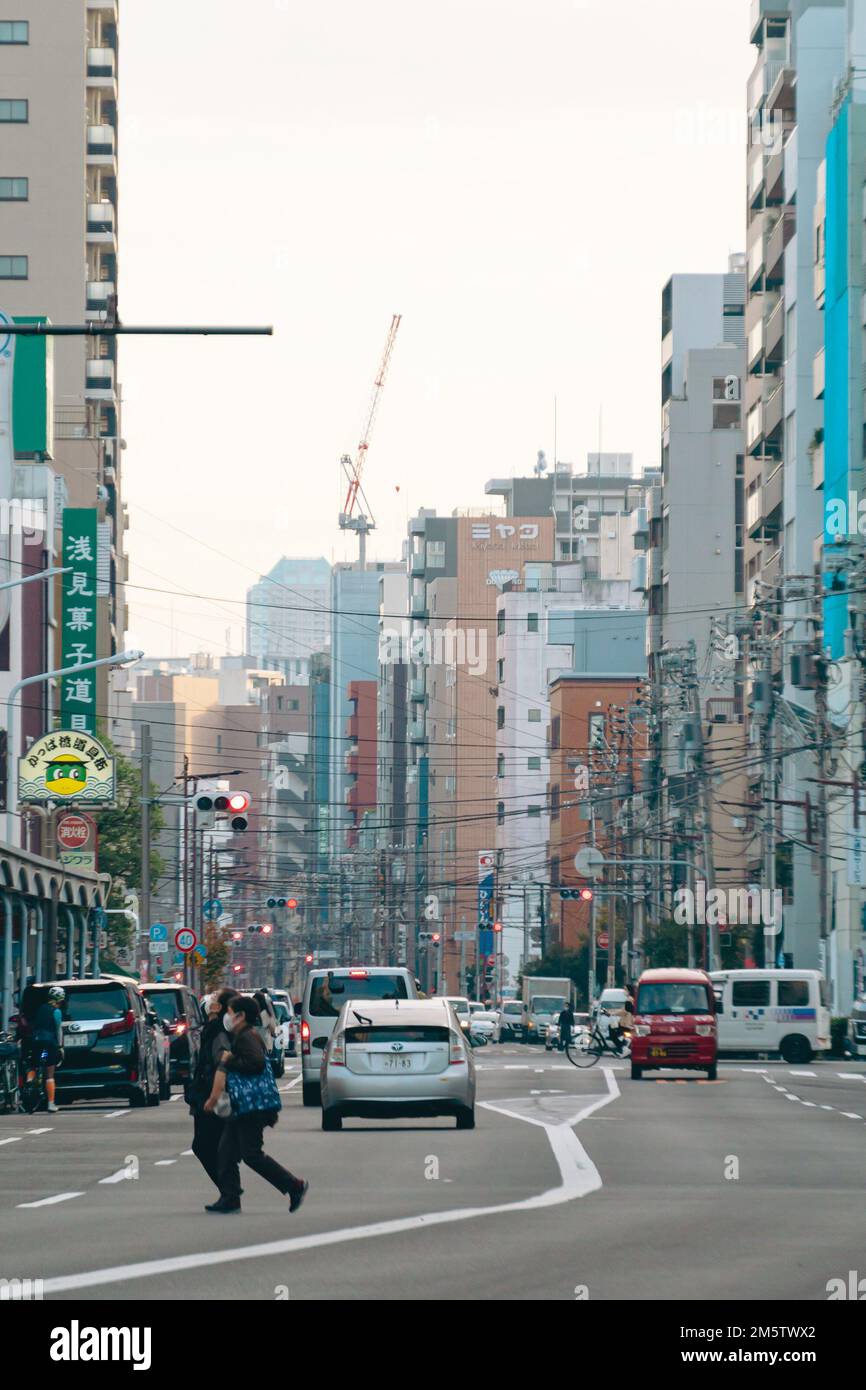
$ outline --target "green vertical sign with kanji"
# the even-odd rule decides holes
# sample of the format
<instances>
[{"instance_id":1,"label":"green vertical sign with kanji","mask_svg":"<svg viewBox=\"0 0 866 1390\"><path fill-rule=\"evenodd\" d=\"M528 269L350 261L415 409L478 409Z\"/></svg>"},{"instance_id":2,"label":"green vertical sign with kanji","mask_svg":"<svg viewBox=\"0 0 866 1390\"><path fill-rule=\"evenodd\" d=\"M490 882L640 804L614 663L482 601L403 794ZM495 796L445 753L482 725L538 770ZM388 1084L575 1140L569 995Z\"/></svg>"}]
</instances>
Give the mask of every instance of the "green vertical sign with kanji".
<instances>
[{"instance_id":1,"label":"green vertical sign with kanji","mask_svg":"<svg viewBox=\"0 0 866 1390\"><path fill-rule=\"evenodd\" d=\"M97 512L95 508L65 508L63 512L63 566L71 568L63 577L61 664L65 669L97 658ZM70 673L62 677L60 695L60 728L96 733L96 669L89 669L78 675Z\"/></svg>"}]
</instances>

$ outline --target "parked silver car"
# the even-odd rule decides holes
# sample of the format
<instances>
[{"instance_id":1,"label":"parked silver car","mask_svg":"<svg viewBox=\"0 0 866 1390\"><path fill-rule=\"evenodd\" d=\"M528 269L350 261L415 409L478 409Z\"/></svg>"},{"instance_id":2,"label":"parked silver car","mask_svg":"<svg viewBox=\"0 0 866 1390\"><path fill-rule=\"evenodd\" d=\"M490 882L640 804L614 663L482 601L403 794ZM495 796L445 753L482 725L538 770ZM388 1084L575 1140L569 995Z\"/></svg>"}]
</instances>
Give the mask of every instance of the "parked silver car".
<instances>
[{"instance_id":1,"label":"parked silver car","mask_svg":"<svg viewBox=\"0 0 866 1390\"><path fill-rule=\"evenodd\" d=\"M322 1129L339 1130L345 1117L411 1117L453 1115L458 1129L474 1129L475 1068L470 1045L450 1003L441 997L424 1000L391 1001L349 1000L343 1007L324 1054L321 1070Z\"/></svg>"}]
</instances>

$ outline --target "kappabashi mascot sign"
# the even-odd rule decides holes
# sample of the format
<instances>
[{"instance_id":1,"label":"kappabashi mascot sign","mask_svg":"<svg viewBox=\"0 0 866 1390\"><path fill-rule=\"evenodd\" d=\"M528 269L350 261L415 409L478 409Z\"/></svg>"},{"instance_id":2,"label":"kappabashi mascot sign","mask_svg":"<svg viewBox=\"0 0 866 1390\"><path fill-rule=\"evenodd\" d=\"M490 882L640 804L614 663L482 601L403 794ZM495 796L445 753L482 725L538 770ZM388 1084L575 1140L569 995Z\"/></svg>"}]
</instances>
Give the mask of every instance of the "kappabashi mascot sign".
<instances>
[{"instance_id":1,"label":"kappabashi mascot sign","mask_svg":"<svg viewBox=\"0 0 866 1390\"><path fill-rule=\"evenodd\" d=\"M23 803L36 804L73 802L89 806L111 806L115 800L115 762L113 757L95 737L71 731L58 731L43 736L31 746L19 761L19 800Z\"/></svg>"}]
</instances>

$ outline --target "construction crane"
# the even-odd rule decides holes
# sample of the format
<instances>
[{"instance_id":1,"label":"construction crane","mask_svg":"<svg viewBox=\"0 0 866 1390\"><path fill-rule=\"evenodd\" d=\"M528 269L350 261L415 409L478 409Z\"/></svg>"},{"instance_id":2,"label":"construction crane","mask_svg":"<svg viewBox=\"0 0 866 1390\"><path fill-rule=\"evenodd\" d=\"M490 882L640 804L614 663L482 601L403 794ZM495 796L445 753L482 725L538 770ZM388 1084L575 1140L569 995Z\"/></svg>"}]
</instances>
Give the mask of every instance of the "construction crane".
<instances>
[{"instance_id":1,"label":"construction crane","mask_svg":"<svg viewBox=\"0 0 866 1390\"><path fill-rule=\"evenodd\" d=\"M375 521L362 486L363 468L393 349L402 316L396 313L392 318L383 353L375 379L364 428L355 460L348 455L342 455L341 464L348 486L344 507L339 517L339 529L356 531L359 539L358 569L364 571L366 563L366 536L375 526ZM363 509L359 510L359 498Z\"/></svg>"}]
</instances>

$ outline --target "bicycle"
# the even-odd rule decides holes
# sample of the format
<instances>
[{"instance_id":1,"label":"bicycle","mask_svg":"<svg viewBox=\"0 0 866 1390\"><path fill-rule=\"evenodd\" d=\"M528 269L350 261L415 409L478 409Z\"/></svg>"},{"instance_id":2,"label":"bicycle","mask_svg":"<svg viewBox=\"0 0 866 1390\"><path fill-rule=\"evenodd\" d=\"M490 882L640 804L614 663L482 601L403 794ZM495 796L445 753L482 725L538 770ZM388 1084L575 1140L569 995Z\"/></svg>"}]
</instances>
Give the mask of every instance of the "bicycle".
<instances>
[{"instance_id":1,"label":"bicycle","mask_svg":"<svg viewBox=\"0 0 866 1390\"><path fill-rule=\"evenodd\" d=\"M47 1094L45 1086L47 1063L49 1053L47 1045L41 1044L38 1048L38 1056L35 1052L27 1069L33 1069L35 1074L32 1079L25 1078L24 1084L21 1090L20 1101L21 1108L28 1114L33 1114L47 1106Z\"/></svg>"},{"instance_id":2,"label":"bicycle","mask_svg":"<svg viewBox=\"0 0 866 1390\"><path fill-rule=\"evenodd\" d=\"M19 1106L19 1073L20 1049L12 1034L0 1031L0 1113L17 1112Z\"/></svg>"},{"instance_id":3,"label":"bicycle","mask_svg":"<svg viewBox=\"0 0 866 1390\"><path fill-rule=\"evenodd\" d=\"M630 1038L625 1036L618 1044L613 1043L600 1029L596 1021L591 1027L578 1030L566 1046L565 1051L568 1059L574 1066L585 1069L593 1066L605 1052L612 1056L621 1059L629 1055Z\"/></svg>"}]
</instances>

